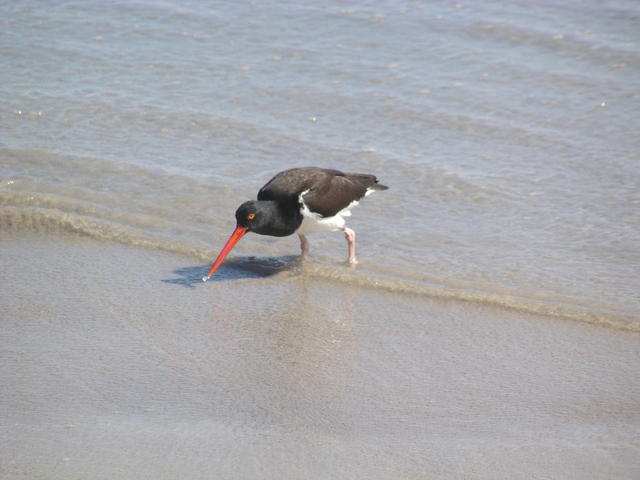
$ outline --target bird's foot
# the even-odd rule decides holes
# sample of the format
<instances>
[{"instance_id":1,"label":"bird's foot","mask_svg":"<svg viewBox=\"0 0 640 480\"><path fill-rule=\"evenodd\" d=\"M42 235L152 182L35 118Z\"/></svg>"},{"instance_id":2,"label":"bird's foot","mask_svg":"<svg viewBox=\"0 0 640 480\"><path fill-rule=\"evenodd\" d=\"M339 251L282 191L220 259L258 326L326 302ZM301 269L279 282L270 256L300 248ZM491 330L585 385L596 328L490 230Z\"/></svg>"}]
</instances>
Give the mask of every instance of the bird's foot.
<instances>
[{"instance_id":1,"label":"bird's foot","mask_svg":"<svg viewBox=\"0 0 640 480\"><path fill-rule=\"evenodd\" d=\"M360 262L354 257L346 260L345 264L350 267L353 268Z\"/></svg>"}]
</instances>

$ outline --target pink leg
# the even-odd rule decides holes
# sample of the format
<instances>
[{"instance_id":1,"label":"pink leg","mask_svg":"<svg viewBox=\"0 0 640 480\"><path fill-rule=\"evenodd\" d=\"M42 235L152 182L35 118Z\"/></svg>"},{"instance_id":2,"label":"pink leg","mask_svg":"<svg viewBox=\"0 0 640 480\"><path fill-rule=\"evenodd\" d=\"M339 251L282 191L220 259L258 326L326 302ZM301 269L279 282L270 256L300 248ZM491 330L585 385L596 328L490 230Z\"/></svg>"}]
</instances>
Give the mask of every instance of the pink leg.
<instances>
[{"instance_id":1,"label":"pink leg","mask_svg":"<svg viewBox=\"0 0 640 480\"><path fill-rule=\"evenodd\" d=\"M305 261L308 257L308 256L310 249L309 241L307 240L306 236L302 234L298 234L299 238L300 238L301 256L301 260Z\"/></svg>"},{"instance_id":2,"label":"pink leg","mask_svg":"<svg viewBox=\"0 0 640 480\"><path fill-rule=\"evenodd\" d=\"M348 258L347 263L351 266L355 266L358 262L355 255L355 240L356 236L355 232L347 227L344 227L342 231L343 231L346 239L348 243Z\"/></svg>"}]
</instances>

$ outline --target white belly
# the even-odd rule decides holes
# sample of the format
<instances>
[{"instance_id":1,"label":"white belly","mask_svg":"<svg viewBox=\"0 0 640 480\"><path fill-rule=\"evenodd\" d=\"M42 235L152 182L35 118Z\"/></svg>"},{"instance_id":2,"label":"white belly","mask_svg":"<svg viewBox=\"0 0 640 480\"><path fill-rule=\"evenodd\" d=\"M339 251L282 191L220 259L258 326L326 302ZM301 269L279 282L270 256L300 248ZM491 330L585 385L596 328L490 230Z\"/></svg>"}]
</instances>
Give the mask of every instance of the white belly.
<instances>
[{"instance_id":1,"label":"white belly","mask_svg":"<svg viewBox=\"0 0 640 480\"><path fill-rule=\"evenodd\" d=\"M319 214L310 211L308 207L304 204L303 195L308 192L304 191L299 197L302 204L301 212L302 214L303 220L300 226L296 231L296 233L303 234L342 230L346 224L345 217L351 216L350 209L359 203L355 201L332 217L323 217Z\"/></svg>"},{"instance_id":2,"label":"white belly","mask_svg":"<svg viewBox=\"0 0 640 480\"><path fill-rule=\"evenodd\" d=\"M339 214L332 217L324 217L324 218L317 214L312 213L309 217L303 213L303 220L300 226L296 231L296 233L303 234L340 230L344 228L346 223L344 218Z\"/></svg>"}]
</instances>

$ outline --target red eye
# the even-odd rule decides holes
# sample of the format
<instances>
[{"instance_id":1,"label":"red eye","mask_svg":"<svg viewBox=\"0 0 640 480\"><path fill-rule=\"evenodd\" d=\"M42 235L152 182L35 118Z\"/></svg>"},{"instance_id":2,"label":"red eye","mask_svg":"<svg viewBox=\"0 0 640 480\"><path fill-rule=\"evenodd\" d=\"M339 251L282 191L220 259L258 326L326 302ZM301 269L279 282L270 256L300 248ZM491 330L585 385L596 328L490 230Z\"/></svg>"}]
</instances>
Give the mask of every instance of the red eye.
<instances>
[{"instance_id":1,"label":"red eye","mask_svg":"<svg viewBox=\"0 0 640 480\"><path fill-rule=\"evenodd\" d=\"M247 219L249 220L253 220L255 217L256 216L255 213L250 213L247 215Z\"/></svg>"}]
</instances>

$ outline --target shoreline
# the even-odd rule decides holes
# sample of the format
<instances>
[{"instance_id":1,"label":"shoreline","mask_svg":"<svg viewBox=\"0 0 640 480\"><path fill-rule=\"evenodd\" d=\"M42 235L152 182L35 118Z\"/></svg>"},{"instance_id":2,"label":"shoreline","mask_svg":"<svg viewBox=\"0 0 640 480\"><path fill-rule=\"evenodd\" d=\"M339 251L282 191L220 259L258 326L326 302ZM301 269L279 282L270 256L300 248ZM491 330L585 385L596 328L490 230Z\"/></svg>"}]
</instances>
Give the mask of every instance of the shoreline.
<instances>
[{"instance_id":1,"label":"shoreline","mask_svg":"<svg viewBox=\"0 0 640 480\"><path fill-rule=\"evenodd\" d=\"M339 265L316 260L303 265L303 271L297 268L297 273L323 281L327 281L396 293L401 293L441 300L466 302L497 307L521 313L552 317L640 333L640 316L618 306L591 299L570 297L534 290L527 291L495 285L476 285L470 282L452 278L440 278L425 274L411 278L399 276L393 271L367 269L365 276ZM100 242L115 242L127 247L138 247L178 255L184 255L210 264L218 253L215 249L151 236L131 226L113 224L106 218L97 219L62 210L5 207L0 213L0 233L4 230L6 234L46 234L68 236L84 236ZM295 273L291 265L298 255L254 257L242 255L229 257L225 263L225 267L234 267L228 275L235 276L255 273L259 276L264 274L289 276ZM251 246L266 255L257 244Z\"/></svg>"},{"instance_id":2,"label":"shoreline","mask_svg":"<svg viewBox=\"0 0 640 480\"><path fill-rule=\"evenodd\" d=\"M633 478L640 473L640 449L636 433L640 422L639 347L637 333L511 311L477 303L434 299L334 282L308 275L270 275L282 265L242 265L207 283L190 282L202 268L194 258L71 235L0 232L0 261L6 280L1 290L4 318L0 380L7 387L0 397L3 412L0 473L11 479L26 476L112 478L192 478L211 475L221 478L321 478L347 476L351 478Z\"/></svg>"}]
</instances>

